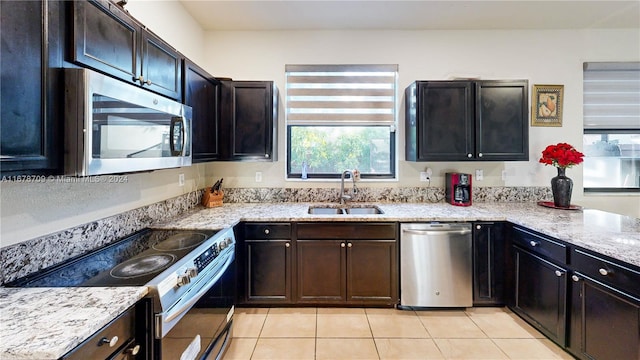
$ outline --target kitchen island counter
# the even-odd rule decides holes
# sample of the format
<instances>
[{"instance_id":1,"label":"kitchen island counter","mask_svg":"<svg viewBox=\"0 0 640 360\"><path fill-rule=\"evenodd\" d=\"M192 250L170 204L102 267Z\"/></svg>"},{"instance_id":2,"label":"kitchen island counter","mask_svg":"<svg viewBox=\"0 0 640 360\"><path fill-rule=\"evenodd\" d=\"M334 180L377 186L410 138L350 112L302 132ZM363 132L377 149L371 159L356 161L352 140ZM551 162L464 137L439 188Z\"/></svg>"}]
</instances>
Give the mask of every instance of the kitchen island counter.
<instances>
[{"instance_id":1,"label":"kitchen island counter","mask_svg":"<svg viewBox=\"0 0 640 360\"><path fill-rule=\"evenodd\" d=\"M333 203L233 203L214 208L198 207L170 221L154 224L158 228L195 229L216 229L233 226L242 221L263 222L302 222L313 221L346 222L350 221L371 222L395 221L400 222L459 221L469 222L476 221L506 221L520 225L558 239L636 266L640 267L640 219L592 209L563 210L544 207L532 202L504 202L502 203L478 203L468 207L458 207L443 203L371 203L383 210L383 214L371 215L324 215L308 214L309 206L337 206ZM362 206L362 203L353 203L354 206Z\"/></svg>"},{"instance_id":2,"label":"kitchen island counter","mask_svg":"<svg viewBox=\"0 0 640 360\"><path fill-rule=\"evenodd\" d=\"M108 288L94 287L62 288L0 288L0 360L20 359L39 360L58 359L73 349L144 297L147 293L147 287L112 287Z\"/></svg>"}]
</instances>

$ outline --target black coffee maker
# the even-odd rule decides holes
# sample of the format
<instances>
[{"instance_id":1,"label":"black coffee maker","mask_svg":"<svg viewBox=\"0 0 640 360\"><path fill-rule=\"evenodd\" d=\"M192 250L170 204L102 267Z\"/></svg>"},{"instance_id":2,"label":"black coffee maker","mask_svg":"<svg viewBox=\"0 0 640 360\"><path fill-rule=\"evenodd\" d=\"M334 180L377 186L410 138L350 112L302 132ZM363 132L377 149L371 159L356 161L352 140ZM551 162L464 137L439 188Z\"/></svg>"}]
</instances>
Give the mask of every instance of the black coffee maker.
<instances>
[{"instance_id":1,"label":"black coffee maker","mask_svg":"<svg viewBox=\"0 0 640 360\"><path fill-rule=\"evenodd\" d=\"M463 173L445 173L445 201L453 205L460 206L470 206L472 203L472 175Z\"/></svg>"}]
</instances>

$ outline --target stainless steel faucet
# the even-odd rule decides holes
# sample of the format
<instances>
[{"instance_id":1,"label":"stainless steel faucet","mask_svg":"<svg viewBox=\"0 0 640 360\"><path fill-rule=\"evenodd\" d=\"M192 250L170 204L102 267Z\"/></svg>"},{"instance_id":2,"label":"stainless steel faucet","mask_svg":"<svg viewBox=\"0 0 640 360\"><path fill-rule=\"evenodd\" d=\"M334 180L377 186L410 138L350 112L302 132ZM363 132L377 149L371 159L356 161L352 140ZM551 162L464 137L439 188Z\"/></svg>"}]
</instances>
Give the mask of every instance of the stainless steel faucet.
<instances>
[{"instance_id":1,"label":"stainless steel faucet","mask_svg":"<svg viewBox=\"0 0 640 360\"><path fill-rule=\"evenodd\" d=\"M345 201L351 200L353 195L357 194L356 180L353 174L350 170L345 170L341 175L340 201L341 205L345 204ZM344 187L345 177L348 173L353 182L353 186L352 195L346 195L344 192Z\"/></svg>"}]
</instances>

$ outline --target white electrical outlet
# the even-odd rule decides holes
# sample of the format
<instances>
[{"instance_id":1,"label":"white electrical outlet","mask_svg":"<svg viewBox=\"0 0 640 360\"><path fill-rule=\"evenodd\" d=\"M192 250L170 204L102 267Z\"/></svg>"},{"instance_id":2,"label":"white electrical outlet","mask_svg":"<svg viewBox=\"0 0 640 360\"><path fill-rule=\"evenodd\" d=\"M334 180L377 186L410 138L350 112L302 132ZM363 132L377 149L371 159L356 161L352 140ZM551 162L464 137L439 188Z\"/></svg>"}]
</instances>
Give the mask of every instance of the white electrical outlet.
<instances>
[{"instance_id":1,"label":"white electrical outlet","mask_svg":"<svg viewBox=\"0 0 640 360\"><path fill-rule=\"evenodd\" d=\"M185 177L183 173L180 173L178 178L178 182L179 186L184 186L185 184Z\"/></svg>"},{"instance_id":2,"label":"white electrical outlet","mask_svg":"<svg viewBox=\"0 0 640 360\"><path fill-rule=\"evenodd\" d=\"M507 170L502 170L501 176L503 181L507 180Z\"/></svg>"},{"instance_id":3,"label":"white electrical outlet","mask_svg":"<svg viewBox=\"0 0 640 360\"><path fill-rule=\"evenodd\" d=\"M425 170L425 171L420 172L420 181L423 182L429 182L431 179L432 173L432 169L428 167Z\"/></svg>"},{"instance_id":4,"label":"white electrical outlet","mask_svg":"<svg viewBox=\"0 0 640 360\"><path fill-rule=\"evenodd\" d=\"M476 181L482 181L483 179L483 170L481 169L476 169Z\"/></svg>"},{"instance_id":5,"label":"white electrical outlet","mask_svg":"<svg viewBox=\"0 0 640 360\"><path fill-rule=\"evenodd\" d=\"M262 182L262 172L256 172L255 175L255 182Z\"/></svg>"}]
</instances>

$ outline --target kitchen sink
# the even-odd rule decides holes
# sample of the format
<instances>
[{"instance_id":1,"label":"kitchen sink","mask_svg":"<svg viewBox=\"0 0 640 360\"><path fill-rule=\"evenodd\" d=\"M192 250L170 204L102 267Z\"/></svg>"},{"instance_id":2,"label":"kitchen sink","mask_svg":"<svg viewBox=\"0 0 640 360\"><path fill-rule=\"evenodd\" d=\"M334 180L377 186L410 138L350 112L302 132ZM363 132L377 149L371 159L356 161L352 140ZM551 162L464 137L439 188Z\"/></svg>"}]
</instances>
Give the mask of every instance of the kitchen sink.
<instances>
[{"instance_id":1,"label":"kitchen sink","mask_svg":"<svg viewBox=\"0 0 640 360\"><path fill-rule=\"evenodd\" d=\"M379 214L383 214L382 210L376 206L369 206L347 207L340 207L318 206L310 206L308 212L309 214L334 215L345 215L349 214L354 215L364 215Z\"/></svg>"},{"instance_id":2,"label":"kitchen sink","mask_svg":"<svg viewBox=\"0 0 640 360\"><path fill-rule=\"evenodd\" d=\"M309 214L342 214L344 213L342 208L322 207L309 207Z\"/></svg>"},{"instance_id":3,"label":"kitchen sink","mask_svg":"<svg viewBox=\"0 0 640 360\"><path fill-rule=\"evenodd\" d=\"M381 214L384 212L378 208L374 206L375 207L359 207L347 208L345 209L348 215L349 214L363 214L361 215L368 214Z\"/></svg>"}]
</instances>

